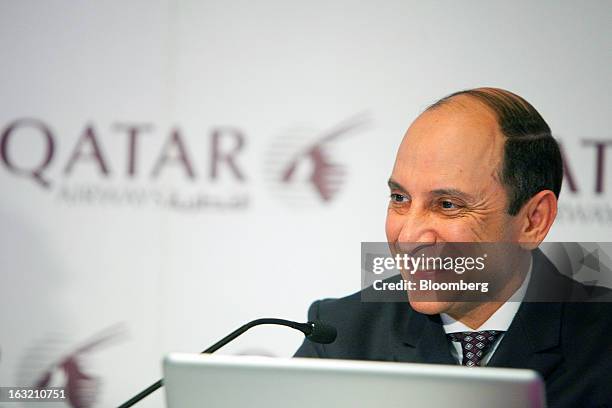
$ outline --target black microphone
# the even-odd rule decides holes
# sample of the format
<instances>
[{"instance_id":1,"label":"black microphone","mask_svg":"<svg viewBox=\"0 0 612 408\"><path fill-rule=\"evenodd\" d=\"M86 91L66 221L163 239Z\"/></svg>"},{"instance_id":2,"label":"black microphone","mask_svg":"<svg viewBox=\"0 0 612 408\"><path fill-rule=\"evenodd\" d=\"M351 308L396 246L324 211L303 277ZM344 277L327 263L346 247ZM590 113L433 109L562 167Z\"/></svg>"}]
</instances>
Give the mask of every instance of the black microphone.
<instances>
[{"instance_id":1,"label":"black microphone","mask_svg":"<svg viewBox=\"0 0 612 408\"><path fill-rule=\"evenodd\" d=\"M336 339L337 333L336 328L318 320L305 323L300 323L282 319L268 318L262 318L250 322L240 327L199 354L212 353L224 346L251 328L259 325L268 324L287 326L300 331L305 335L307 339L316 343L327 344L331 343ZM156 382L119 406L118 408L125 408L130 407L163 386L163 380L161 379Z\"/></svg>"}]
</instances>

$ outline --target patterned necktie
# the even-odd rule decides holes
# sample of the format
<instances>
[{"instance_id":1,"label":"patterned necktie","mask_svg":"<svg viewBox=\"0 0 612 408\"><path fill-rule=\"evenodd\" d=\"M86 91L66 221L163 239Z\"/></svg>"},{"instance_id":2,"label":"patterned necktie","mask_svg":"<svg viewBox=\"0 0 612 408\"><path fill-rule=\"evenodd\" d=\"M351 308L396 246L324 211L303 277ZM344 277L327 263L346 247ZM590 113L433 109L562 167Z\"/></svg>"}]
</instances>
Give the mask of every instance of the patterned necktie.
<instances>
[{"instance_id":1,"label":"patterned necktie","mask_svg":"<svg viewBox=\"0 0 612 408\"><path fill-rule=\"evenodd\" d=\"M462 361L462 365L469 367L480 366L482 358L489 350L499 336L503 333L503 331L487 330L486 331L470 332L462 332L446 334L453 341L461 343L463 356Z\"/></svg>"}]
</instances>

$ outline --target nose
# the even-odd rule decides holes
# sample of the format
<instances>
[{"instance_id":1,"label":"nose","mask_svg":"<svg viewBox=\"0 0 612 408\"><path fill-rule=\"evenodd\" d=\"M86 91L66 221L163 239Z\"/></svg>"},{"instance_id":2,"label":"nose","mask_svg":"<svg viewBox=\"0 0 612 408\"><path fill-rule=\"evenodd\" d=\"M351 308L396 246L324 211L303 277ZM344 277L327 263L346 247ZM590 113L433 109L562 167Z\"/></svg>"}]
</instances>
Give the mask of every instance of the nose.
<instances>
[{"instance_id":1,"label":"nose","mask_svg":"<svg viewBox=\"0 0 612 408\"><path fill-rule=\"evenodd\" d=\"M440 240L435 228L433 221L427 211L414 208L404 214L397 216L397 219L399 231L396 240L401 243L424 243L435 244Z\"/></svg>"}]
</instances>

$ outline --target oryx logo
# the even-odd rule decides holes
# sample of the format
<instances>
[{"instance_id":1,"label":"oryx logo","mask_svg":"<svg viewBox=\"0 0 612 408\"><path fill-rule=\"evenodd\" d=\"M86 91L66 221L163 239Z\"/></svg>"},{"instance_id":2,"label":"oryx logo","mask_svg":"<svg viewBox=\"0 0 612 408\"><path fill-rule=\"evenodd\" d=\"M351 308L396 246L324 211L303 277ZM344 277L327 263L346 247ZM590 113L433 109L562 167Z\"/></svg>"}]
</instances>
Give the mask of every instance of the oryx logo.
<instances>
[{"instance_id":1,"label":"oryx logo","mask_svg":"<svg viewBox=\"0 0 612 408\"><path fill-rule=\"evenodd\" d=\"M124 324L120 323L105 329L78 345L63 350L66 342L65 337L50 337L38 342L26 351L18 376L18 385L39 388L60 387L65 389L66 405L72 408L89 408L94 406L100 395L104 379L95 374L95 369L88 360L90 355L125 337L127 332Z\"/></svg>"},{"instance_id":2,"label":"oryx logo","mask_svg":"<svg viewBox=\"0 0 612 408\"><path fill-rule=\"evenodd\" d=\"M341 160L343 155L338 142L342 138L362 129L368 124L368 120L363 113L343 121L328 129L322 131L307 127L295 127L285 131L278 137L274 139L265 156L265 179L275 194L292 204L303 205L332 201L342 189L346 179L346 168Z\"/></svg>"}]
</instances>

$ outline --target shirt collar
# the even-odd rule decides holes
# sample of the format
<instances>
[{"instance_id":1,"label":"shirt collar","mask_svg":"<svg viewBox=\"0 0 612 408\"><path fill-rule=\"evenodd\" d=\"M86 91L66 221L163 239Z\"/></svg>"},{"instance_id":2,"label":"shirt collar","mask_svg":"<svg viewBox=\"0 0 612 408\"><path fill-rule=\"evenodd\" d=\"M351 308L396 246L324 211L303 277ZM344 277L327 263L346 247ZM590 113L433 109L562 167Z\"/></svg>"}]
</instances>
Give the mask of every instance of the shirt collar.
<instances>
[{"instance_id":1,"label":"shirt collar","mask_svg":"<svg viewBox=\"0 0 612 408\"><path fill-rule=\"evenodd\" d=\"M498 309L477 329L473 329L461 322L442 312L440 315L445 333L467 332L488 330L507 331L523 300L531 277L533 263L531 258L528 272L521 285L509 299Z\"/></svg>"}]
</instances>

